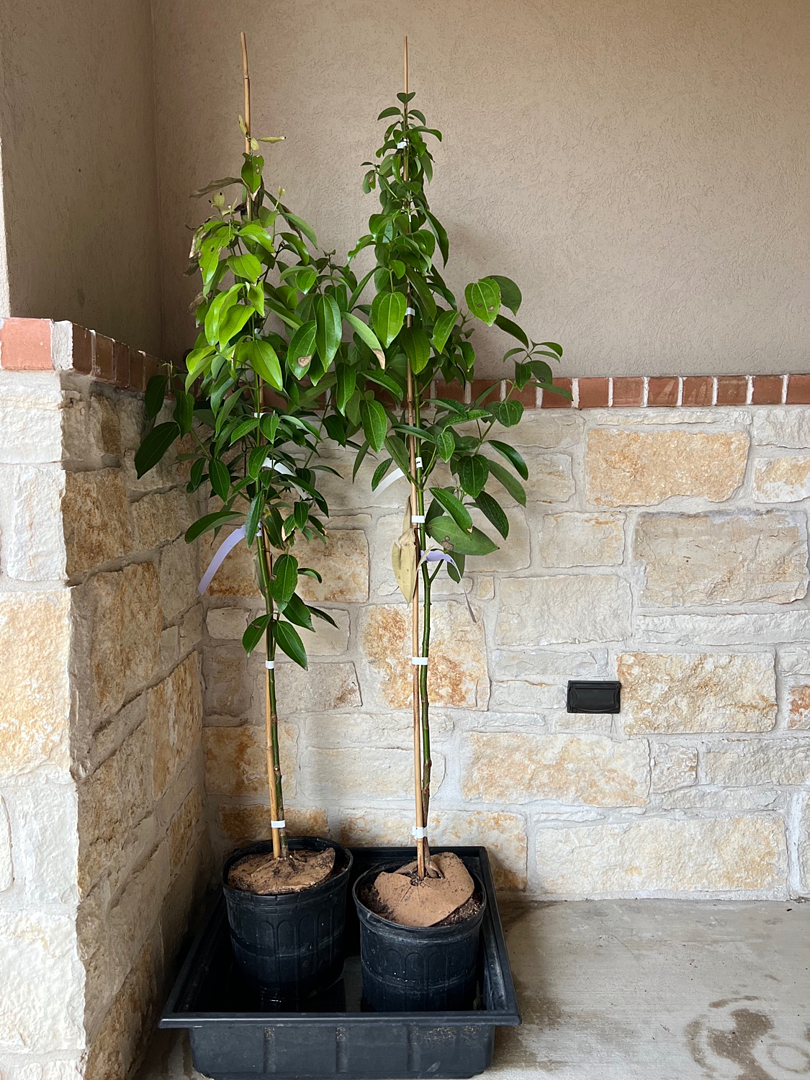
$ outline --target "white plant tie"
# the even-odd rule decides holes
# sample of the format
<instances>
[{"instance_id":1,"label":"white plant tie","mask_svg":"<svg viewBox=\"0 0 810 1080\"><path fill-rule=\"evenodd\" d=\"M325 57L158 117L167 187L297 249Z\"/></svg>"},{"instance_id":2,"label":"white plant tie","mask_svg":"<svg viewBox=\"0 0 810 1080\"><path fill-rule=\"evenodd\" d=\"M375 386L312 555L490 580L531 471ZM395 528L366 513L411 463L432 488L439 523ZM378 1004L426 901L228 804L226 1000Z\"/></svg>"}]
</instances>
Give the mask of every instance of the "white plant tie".
<instances>
[{"instance_id":1,"label":"white plant tie","mask_svg":"<svg viewBox=\"0 0 810 1080\"><path fill-rule=\"evenodd\" d=\"M424 524L426 520L426 515L411 515L411 524Z\"/></svg>"},{"instance_id":2,"label":"white plant tie","mask_svg":"<svg viewBox=\"0 0 810 1080\"><path fill-rule=\"evenodd\" d=\"M376 490L379 492L383 491L397 481L405 476L402 470L397 467L394 471L387 476L378 486Z\"/></svg>"},{"instance_id":3,"label":"white plant tie","mask_svg":"<svg viewBox=\"0 0 810 1080\"><path fill-rule=\"evenodd\" d=\"M428 657L424 656L411 656L411 664L418 667L421 666L428 666Z\"/></svg>"},{"instance_id":4,"label":"white plant tie","mask_svg":"<svg viewBox=\"0 0 810 1080\"><path fill-rule=\"evenodd\" d=\"M415 467L422 470L423 466L422 456L415 456Z\"/></svg>"},{"instance_id":5,"label":"white plant tie","mask_svg":"<svg viewBox=\"0 0 810 1080\"><path fill-rule=\"evenodd\" d=\"M418 826L413 828L412 833L413 837L417 840L426 839L428 834L427 828Z\"/></svg>"},{"instance_id":6,"label":"white plant tie","mask_svg":"<svg viewBox=\"0 0 810 1080\"><path fill-rule=\"evenodd\" d=\"M274 461L271 457L265 459L262 467L276 472L282 475L291 475L293 474L291 469L283 463Z\"/></svg>"},{"instance_id":7,"label":"white plant tie","mask_svg":"<svg viewBox=\"0 0 810 1080\"><path fill-rule=\"evenodd\" d=\"M286 821L282 819L283 820L271 820L271 829L281 829L286 828Z\"/></svg>"},{"instance_id":8,"label":"white plant tie","mask_svg":"<svg viewBox=\"0 0 810 1080\"><path fill-rule=\"evenodd\" d=\"M408 316L413 316L416 314L416 310L412 307L407 305L405 315Z\"/></svg>"},{"instance_id":9,"label":"white plant tie","mask_svg":"<svg viewBox=\"0 0 810 1080\"><path fill-rule=\"evenodd\" d=\"M402 139L396 144L396 148L399 149L406 148L408 145L408 139Z\"/></svg>"},{"instance_id":10,"label":"white plant tie","mask_svg":"<svg viewBox=\"0 0 810 1080\"><path fill-rule=\"evenodd\" d=\"M267 670L275 670L275 660L265 660L265 666Z\"/></svg>"}]
</instances>

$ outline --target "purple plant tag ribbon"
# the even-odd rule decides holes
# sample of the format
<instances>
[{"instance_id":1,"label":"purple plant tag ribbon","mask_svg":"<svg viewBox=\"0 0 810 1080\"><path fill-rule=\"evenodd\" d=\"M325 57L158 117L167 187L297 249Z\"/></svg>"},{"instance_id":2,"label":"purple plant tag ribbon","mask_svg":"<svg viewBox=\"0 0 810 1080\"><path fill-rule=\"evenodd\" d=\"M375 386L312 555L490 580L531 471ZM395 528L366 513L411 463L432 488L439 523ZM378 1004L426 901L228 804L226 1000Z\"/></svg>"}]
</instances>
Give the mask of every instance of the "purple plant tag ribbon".
<instances>
[{"instance_id":1,"label":"purple plant tag ribbon","mask_svg":"<svg viewBox=\"0 0 810 1080\"><path fill-rule=\"evenodd\" d=\"M198 591L201 595L206 592L212 580L225 558L240 541L246 538L246 526L241 526L223 541L217 550L198 586Z\"/></svg>"},{"instance_id":2,"label":"purple plant tag ribbon","mask_svg":"<svg viewBox=\"0 0 810 1080\"><path fill-rule=\"evenodd\" d=\"M420 559L417 569L425 562L432 563L444 562L453 566L459 577L464 597L470 617L473 623L477 622L472 608L462 574L452 556L448 553L438 549L432 549L425 552Z\"/></svg>"}]
</instances>

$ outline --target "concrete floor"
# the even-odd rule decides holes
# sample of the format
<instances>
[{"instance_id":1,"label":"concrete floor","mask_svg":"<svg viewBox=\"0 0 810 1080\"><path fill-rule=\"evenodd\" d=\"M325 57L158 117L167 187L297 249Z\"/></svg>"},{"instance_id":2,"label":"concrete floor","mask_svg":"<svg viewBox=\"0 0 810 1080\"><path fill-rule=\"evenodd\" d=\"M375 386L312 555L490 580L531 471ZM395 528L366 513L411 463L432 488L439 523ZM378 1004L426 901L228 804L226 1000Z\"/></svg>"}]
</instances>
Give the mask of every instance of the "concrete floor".
<instances>
[{"instance_id":1,"label":"concrete floor","mask_svg":"<svg viewBox=\"0 0 810 1080\"><path fill-rule=\"evenodd\" d=\"M494 1080L525 1080L548 1077L557 1080L787 1080L810 1076L810 904L763 902L687 902L647 900L558 903L509 907L502 913L523 1017L523 1027L499 1031L494 1065L488 1074ZM197 1080L185 1042L161 1032L137 1080Z\"/></svg>"}]
</instances>

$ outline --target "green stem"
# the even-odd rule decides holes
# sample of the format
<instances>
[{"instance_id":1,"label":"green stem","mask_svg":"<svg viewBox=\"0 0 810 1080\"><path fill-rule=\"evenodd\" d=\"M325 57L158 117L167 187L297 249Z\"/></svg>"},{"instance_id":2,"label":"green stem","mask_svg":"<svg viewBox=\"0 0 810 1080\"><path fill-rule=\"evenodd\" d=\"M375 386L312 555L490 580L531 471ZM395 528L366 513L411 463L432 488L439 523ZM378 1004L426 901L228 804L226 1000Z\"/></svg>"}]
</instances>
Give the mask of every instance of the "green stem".
<instances>
[{"instance_id":1,"label":"green stem","mask_svg":"<svg viewBox=\"0 0 810 1080\"><path fill-rule=\"evenodd\" d=\"M271 788L271 812L275 811L278 820L284 820L284 806L276 698L274 668L268 668L266 672L268 704L268 715L265 719L269 744L268 767L268 784ZM266 612L270 618L265 635L267 661L275 663L274 606L271 593L271 572L269 556L266 545L266 541L263 535L258 538L259 549L257 556L265 603ZM280 856L285 859L288 855L286 829L278 829L280 845Z\"/></svg>"}]
</instances>

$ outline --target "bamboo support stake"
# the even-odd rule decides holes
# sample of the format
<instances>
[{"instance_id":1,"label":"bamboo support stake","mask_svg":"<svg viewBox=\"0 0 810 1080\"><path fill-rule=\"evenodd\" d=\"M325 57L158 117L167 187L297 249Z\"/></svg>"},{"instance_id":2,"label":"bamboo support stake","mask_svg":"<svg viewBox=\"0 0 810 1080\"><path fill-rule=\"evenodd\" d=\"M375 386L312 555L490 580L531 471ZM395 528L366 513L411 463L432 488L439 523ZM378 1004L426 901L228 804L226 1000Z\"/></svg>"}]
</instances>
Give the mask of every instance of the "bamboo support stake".
<instances>
[{"instance_id":1,"label":"bamboo support stake","mask_svg":"<svg viewBox=\"0 0 810 1080\"><path fill-rule=\"evenodd\" d=\"M424 826L422 779L422 750L420 696L420 667L412 666L413 733L415 816L416 829L421 832ZM412 600L412 656L420 656L419 578L416 574ZM410 473L411 471L410 510L411 515L419 514L416 479L416 460L415 437L410 433L408 438ZM406 363L408 424L413 427L415 416L414 383L410 361ZM420 836L416 841L417 857L417 872L420 879L426 874L426 839ZM405 35L403 58L404 93L408 93L409 78L408 65L408 39ZM416 561L420 558L419 530L417 525L412 525L415 535ZM406 149L403 171L404 179L408 181L408 158ZM407 304L410 309L411 292L409 285L406 292ZM406 314L406 326L412 326L412 315Z\"/></svg>"},{"instance_id":2,"label":"bamboo support stake","mask_svg":"<svg viewBox=\"0 0 810 1080\"><path fill-rule=\"evenodd\" d=\"M240 35L242 54L243 80L244 86L244 119L246 132L245 135L245 152L250 153L251 124L250 101L250 84L246 35L244 31Z\"/></svg>"}]
</instances>

